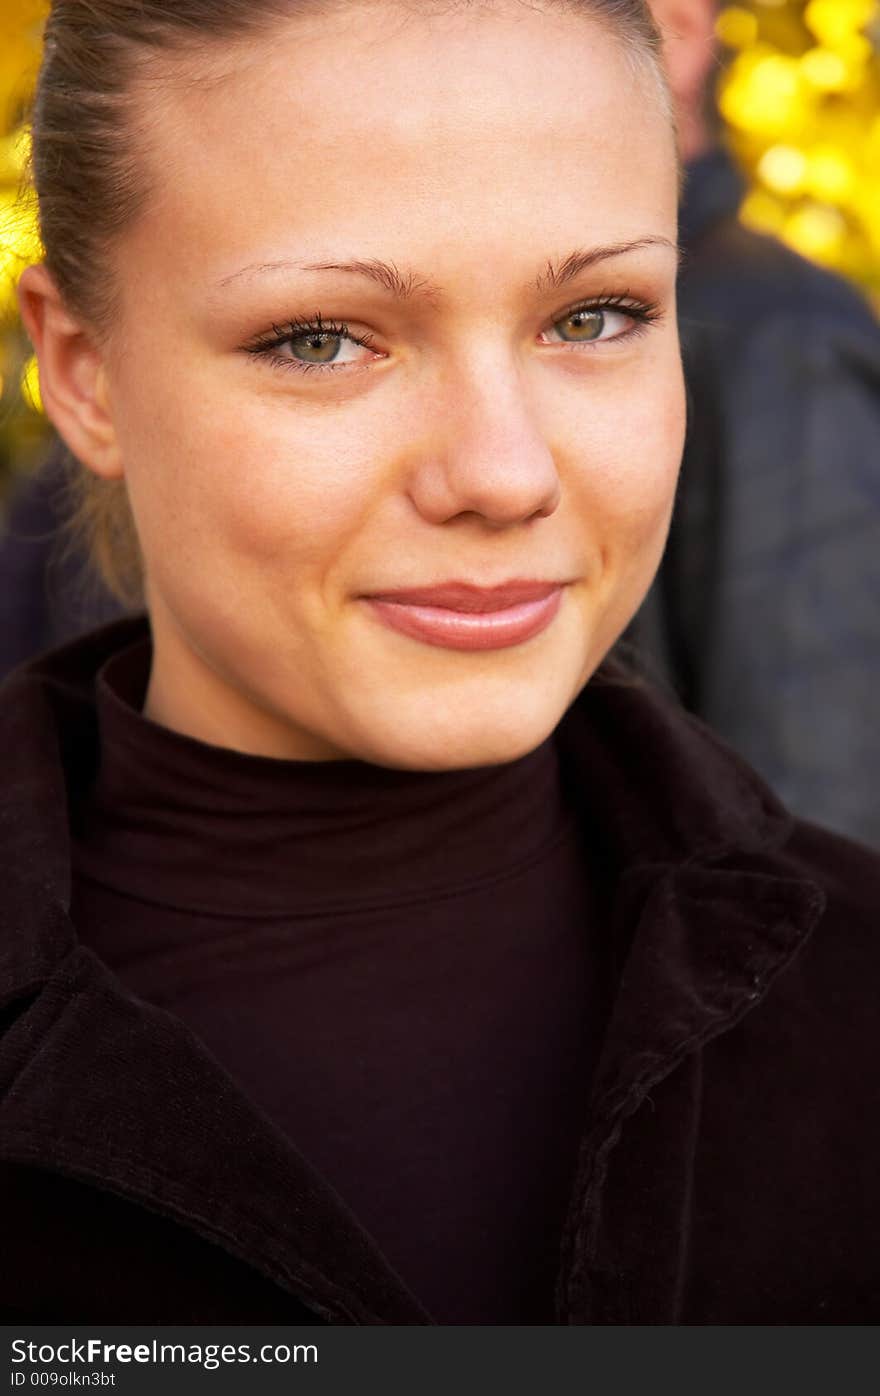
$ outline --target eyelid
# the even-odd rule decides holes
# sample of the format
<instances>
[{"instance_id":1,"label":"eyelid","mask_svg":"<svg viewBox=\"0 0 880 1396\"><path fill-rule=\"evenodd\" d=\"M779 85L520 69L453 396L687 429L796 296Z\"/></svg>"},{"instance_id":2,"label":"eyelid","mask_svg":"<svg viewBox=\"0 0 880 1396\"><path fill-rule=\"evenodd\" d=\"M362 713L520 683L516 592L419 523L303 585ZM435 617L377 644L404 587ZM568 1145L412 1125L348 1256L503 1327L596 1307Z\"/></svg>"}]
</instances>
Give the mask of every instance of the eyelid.
<instances>
[{"instance_id":1,"label":"eyelid","mask_svg":"<svg viewBox=\"0 0 880 1396\"><path fill-rule=\"evenodd\" d=\"M350 375L366 368L368 364L339 363L311 363L291 357L284 357L276 351L292 340L318 335L343 339L372 351L373 337L369 331L362 334L355 333L347 322L341 321L325 321L317 311L310 319L293 319L283 325L274 324L269 332L256 337L243 347L252 358L266 362L271 366L303 373L318 372L325 375L344 371Z\"/></svg>"},{"instance_id":2,"label":"eyelid","mask_svg":"<svg viewBox=\"0 0 880 1396\"><path fill-rule=\"evenodd\" d=\"M282 324L273 323L269 330L253 338L244 347L249 353L280 346L292 340L313 335L345 338L369 348L372 341L372 336L369 331L359 334L353 331L349 323L335 320L327 321L317 312L313 317L306 319L293 319Z\"/></svg>"},{"instance_id":3,"label":"eyelid","mask_svg":"<svg viewBox=\"0 0 880 1396\"><path fill-rule=\"evenodd\" d=\"M604 292L598 295L584 296L566 306L547 321L545 328L549 328L570 316L582 311L597 310L615 310L648 322L655 322L662 318L663 313L657 300L643 298L628 291L620 293Z\"/></svg>"},{"instance_id":4,"label":"eyelid","mask_svg":"<svg viewBox=\"0 0 880 1396\"><path fill-rule=\"evenodd\" d=\"M604 293L583 298L553 317L540 332L540 338L566 319L583 311L611 311L629 318L632 322L629 328L608 338L578 342L574 341L549 346L569 350L597 352L608 346L617 345L644 335L654 325L662 321L664 314L658 302L641 298L628 292L620 293Z\"/></svg>"}]
</instances>

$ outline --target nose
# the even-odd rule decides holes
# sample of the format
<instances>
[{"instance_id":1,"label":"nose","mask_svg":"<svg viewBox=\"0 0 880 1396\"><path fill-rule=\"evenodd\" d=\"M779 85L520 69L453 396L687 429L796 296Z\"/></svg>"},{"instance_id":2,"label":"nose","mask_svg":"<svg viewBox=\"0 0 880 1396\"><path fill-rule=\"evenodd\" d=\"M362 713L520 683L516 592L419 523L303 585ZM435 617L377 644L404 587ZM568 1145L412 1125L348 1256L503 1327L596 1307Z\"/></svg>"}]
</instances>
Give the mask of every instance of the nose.
<instances>
[{"instance_id":1,"label":"nose","mask_svg":"<svg viewBox=\"0 0 880 1396\"><path fill-rule=\"evenodd\" d=\"M491 369L474 367L451 380L437 393L420 443L419 456L409 480L409 495L417 511L428 521L439 525L460 517L472 517L495 529L550 516L559 505L561 490L556 462L515 362Z\"/></svg>"}]
</instances>

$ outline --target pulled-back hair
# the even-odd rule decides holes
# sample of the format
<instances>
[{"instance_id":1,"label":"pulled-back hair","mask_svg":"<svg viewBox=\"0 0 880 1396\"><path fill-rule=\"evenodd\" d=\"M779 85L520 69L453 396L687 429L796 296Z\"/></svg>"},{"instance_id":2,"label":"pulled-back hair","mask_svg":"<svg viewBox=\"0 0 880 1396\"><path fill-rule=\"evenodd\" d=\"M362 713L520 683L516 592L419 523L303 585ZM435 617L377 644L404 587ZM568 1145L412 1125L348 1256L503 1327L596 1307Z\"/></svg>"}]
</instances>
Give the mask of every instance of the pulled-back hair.
<instances>
[{"instance_id":1,"label":"pulled-back hair","mask_svg":"<svg viewBox=\"0 0 880 1396\"><path fill-rule=\"evenodd\" d=\"M140 100L151 83L161 81L164 61L205 60L213 46L253 37L289 17L343 6L348 0L54 0L45 28L43 60L34 100L32 174L37 195L45 262L67 307L100 337L112 324L114 289L108 254L116 238L136 220L151 194L142 145L149 104ZM104 482L77 468L75 526L108 586L127 604L141 603L143 578L140 554L123 481ZM644 0L543 0L588 17L618 38L636 61L659 69L660 38ZM431 0L417 0L414 10L427 7Z\"/></svg>"}]
</instances>

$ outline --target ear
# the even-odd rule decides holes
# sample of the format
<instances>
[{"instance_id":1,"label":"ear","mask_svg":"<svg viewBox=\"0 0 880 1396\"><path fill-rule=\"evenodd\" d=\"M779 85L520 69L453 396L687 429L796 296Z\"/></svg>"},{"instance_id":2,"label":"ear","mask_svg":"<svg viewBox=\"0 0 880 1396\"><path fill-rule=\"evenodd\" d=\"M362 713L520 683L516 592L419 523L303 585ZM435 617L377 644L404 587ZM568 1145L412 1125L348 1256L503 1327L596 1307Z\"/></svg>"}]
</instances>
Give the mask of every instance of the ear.
<instances>
[{"instance_id":1,"label":"ear","mask_svg":"<svg viewBox=\"0 0 880 1396\"><path fill-rule=\"evenodd\" d=\"M23 322L35 349L39 365L41 394L47 415L76 458L98 475L107 479L120 478L124 473L110 408L104 359L93 334L67 310L46 265L40 264L26 268L19 282L19 303Z\"/></svg>"},{"instance_id":2,"label":"ear","mask_svg":"<svg viewBox=\"0 0 880 1396\"><path fill-rule=\"evenodd\" d=\"M714 64L716 51L715 28L718 6L715 0L652 0L651 8L663 38L665 63L674 97L678 103L684 106L701 103L710 72Z\"/></svg>"}]
</instances>

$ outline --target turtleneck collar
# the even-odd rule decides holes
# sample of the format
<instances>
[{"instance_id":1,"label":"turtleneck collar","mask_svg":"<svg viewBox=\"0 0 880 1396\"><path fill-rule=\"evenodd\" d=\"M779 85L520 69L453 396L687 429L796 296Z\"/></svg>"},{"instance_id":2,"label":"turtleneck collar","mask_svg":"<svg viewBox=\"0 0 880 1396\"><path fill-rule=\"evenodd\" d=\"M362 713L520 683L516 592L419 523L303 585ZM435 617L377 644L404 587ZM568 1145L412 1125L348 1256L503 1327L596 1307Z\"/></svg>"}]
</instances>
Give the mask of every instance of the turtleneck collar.
<instances>
[{"instance_id":1,"label":"turtleneck collar","mask_svg":"<svg viewBox=\"0 0 880 1396\"><path fill-rule=\"evenodd\" d=\"M111 658L100 671L96 687L100 760L95 784L74 815L77 873L144 900L219 915L256 916L337 911L353 905L394 905L491 881L541 856L570 826L562 804L556 746L550 740L522 759L501 766L436 773L391 770L355 760L304 762L258 757L208 745L156 725L141 714L151 659L150 641L142 639Z\"/></svg>"}]
</instances>

